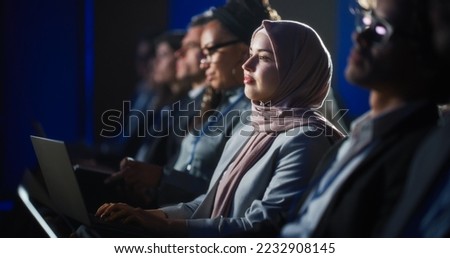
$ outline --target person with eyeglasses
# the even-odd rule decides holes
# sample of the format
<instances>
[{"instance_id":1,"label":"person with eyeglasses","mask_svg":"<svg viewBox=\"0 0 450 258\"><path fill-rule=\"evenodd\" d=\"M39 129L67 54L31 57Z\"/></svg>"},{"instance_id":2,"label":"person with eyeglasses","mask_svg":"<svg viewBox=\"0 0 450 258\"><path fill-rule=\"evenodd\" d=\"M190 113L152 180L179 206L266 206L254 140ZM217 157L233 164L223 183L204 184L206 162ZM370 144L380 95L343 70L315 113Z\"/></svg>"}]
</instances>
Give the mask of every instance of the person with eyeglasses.
<instances>
[{"instance_id":1,"label":"person with eyeglasses","mask_svg":"<svg viewBox=\"0 0 450 258\"><path fill-rule=\"evenodd\" d=\"M437 57L431 45L432 39L428 20L424 12L428 0L361 0L359 10L353 10L356 20L356 29L352 36L354 44L349 56L345 74L346 79L351 83L370 90L370 110L352 123L349 137L333 147L331 151L324 157L315 173L315 177L298 212L297 218L285 226L281 233L281 237L377 237L382 235L383 227L390 217L405 185L408 170L418 146L437 123L438 117L436 93L438 89L432 82L437 70Z\"/></svg>"},{"instance_id":2,"label":"person with eyeglasses","mask_svg":"<svg viewBox=\"0 0 450 258\"><path fill-rule=\"evenodd\" d=\"M247 60L242 66L244 71L245 95L252 101L252 113L250 117L250 124L245 124L227 143L215 171L207 192L190 202L154 210L135 209L125 204L106 204L98 209L97 216L109 221L120 221L138 225L153 231L163 232L168 236L201 237L220 237L241 236L251 232L253 236L272 236L277 234L284 223L294 216L299 201L315 167L323 155L342 135L334 126L315 110L322 105L331 85L332 64L330 55L317 33L309 26L299 22L282 20L273 21L264 20L259 28L254 31ZM202 38L202 45L208 46L210 36L205 34ZM210 62L217 62L224 57L211 55ZM215 74L211 74L210 82L216 80Z\"/></svg>"},{"instance_id":3,"label":"person with eyeglasses","mask_svg":"<svg viewBox=\"0 0 450 258\"><path fill-rule=\"evenodd\" d=\"M241 119L242 113L250 111L250 102L245 96L243 90L243 74L241 66L248 55L248 45L253 31L260 24L263 19L272 19L267 10L271 6L261 4L261 0L247 0L243 1L233 1L221 7L206 11L195 19L202 18L201 26L191 26L188 30L189 41L185 36L182 47L177 53L179 58L189 52L196 57L197 69L201 68L204 74L206 69L206 87L201 106L196 115L189 123L187 132L183 136L176 154L163 166L140 162L127 157L121 161L121 170L110 179L110 183L123 179L128 189L132 189L136 198L146 200L147 204L154 201L158 207L191 200L203 193L207 190L212 175L227 141L242 125ZM207 44L217 43L214 63L205 64L204 35L210 35ZM211 80L207 75L215 71L223 75ZM220 43L225 42L228 37L235 42L226 46ZM226 53L224 58L222 52Z\"/></svg>"},{"instance_id":4,"label":"person with eyeglasses","mask_svg":"<svg viewBox=\"0 0 450 258\"><path fill-rule=\"evenodd\" d=\"M450 237L450 120L450 115L441 112L441 119L436 127L427 137L418 149L413 160L407 179L406 185L391 217L384 227L383 236L388 237ZM450 0L430 0L429 17L431 24L434 46L440 58L440 71L436 79L436 83L445 82L450 64L450 19ZM439 93L442 98L442 103L450 103L450 86L448 82Z\"/></svg>"},{"instance_id":5,"label":"person with eyeglasses","mask_svg":"<svg viewBox=\"0 0 450 258\"><path fill-rule=\"evenodd\" d=\"M202 56L200 45L200 38L204 25L211 19L205 12L192 17L186 33L181 42L181 47L175 52L176 62L176 75L177 79L191 85L190 89L184 97L177 102L172 104L169 115L165 122L167 127L166 134L153 137L150 144L144 141L133 159L129 157L122 158L121 165L121 171L112 175L107 181L108 184L115 184L119 179L123 181L123 190L126 194L128 202L143 207L156 207L168 201L166 193L170 192L169 196L176 200L181 201L188 197L189 193L182 189L176 187L172 187L169 192L166 188L161 188L161 194L154 189L157 184L153 179L156 174L165 167L168 169L172 166L171 164L179 155L181 143L188 133L189 125L199 113L206 85L204 71L200 69L199 63ZM134 164L134 168L125 172L124 166ZM184 181L188 180L184 177ZM160 179L160 186L162 179Z\"/></svg>"}]
</instances>

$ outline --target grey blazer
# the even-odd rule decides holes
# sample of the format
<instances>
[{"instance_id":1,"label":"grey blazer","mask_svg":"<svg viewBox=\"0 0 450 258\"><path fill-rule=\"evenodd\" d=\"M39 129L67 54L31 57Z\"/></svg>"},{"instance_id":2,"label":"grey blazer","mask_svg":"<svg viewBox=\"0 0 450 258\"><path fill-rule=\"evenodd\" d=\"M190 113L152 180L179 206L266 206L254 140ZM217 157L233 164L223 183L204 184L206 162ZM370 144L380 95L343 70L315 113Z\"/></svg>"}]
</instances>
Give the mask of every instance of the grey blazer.
<instances>
[{"instance_id":1,"label":"grey blazer","mask_svg":"<svg viewBox=\"0 0 450 258\"><path fill-rule=\"evenodd\" d=\"M242 125L241 120L244 112L248 112L251 106L249 101L243 94L243 87L233 91L235 93L227 98L238 98L231 105L228 100L222 105L218 107L218 111L224 114L210 127L207 134L199 138L190 134L183 139L179 155L172 163L164 167L164 175L161 181L158 191L158 206L164 206L174 204L181 202L190 201L207 190L214 171L219 161L223 148L232 135L238 133L239 129ZM191 166L190 170L186 169L188 164Z\"/></svg>"},{"instance_id":2,"label":"grey blazer","mask_svg":"<svg viewBox=\"0 0 450 258\"><path fill-rule=\"evenodd\" d=\"M181 218L188 219L187 224L190 237L215 237L236 236L250 232L263 235L278 232L285 222L293 219L296 214L301 197L318 162L333 143L330 137L323 135L312 137L307 135L315 128L298 127L278 135L266 153L249 169L240 182L236 190L230 213L227 217L210 218L218 183L223 173L250 137L250 133L253 129L250 125L244 125L240 132L235 134L227 143L214 173L207 193L200 196L190 202L162 208L169 218Z\"/></svg>"}]
</instances>

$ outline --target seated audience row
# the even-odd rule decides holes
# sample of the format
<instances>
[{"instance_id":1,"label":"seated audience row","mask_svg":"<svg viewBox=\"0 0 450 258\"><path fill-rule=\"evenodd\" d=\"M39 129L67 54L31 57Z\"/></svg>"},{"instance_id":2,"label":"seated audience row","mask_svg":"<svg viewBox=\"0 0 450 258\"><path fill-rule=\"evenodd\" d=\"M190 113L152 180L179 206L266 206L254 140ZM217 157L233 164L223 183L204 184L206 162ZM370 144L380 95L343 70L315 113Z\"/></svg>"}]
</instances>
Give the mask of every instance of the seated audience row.
<instances>
[{"instance_id":1,"label":"seated audience row","mask_svg":"<svg viewBox=\"0 0 450 258\"><path fill-rule=\"evenodd\" d=\"M313 28L297 21L282 20L267 0L230 0L223 6L209 10L194 18L185 35L176 40L181 47L156 41L156 60L170 51L170 67L153 62L154 79L172 71L174 82L167 89L172 94L155 115L162 124L142 142L134 158L126 157L120 162L120 169L105 182L111 184L121 181L124 187L120 189L124 202L107 202L98 208L96 215L106 221L128 224L173 237L240 237L244 236L299 237L444 237L450 234L449 183L450 161L448 117L438 111L438 105L448 103L450 87L439 87L438 80L442 79L450 62L450 25L445 18L450 11L442 0L357 0L357 7L352 9L356 21L352 48L345 71L345 78L351 83L370 91L370 110L352 123L350 135L346 137L318 111L330 90L333 67L329 52ZM110 236L103 232L82 225L74 234L78 236ZM157 135L163 126L170 132L166 135Z\"/></svg>"}]
</instances>

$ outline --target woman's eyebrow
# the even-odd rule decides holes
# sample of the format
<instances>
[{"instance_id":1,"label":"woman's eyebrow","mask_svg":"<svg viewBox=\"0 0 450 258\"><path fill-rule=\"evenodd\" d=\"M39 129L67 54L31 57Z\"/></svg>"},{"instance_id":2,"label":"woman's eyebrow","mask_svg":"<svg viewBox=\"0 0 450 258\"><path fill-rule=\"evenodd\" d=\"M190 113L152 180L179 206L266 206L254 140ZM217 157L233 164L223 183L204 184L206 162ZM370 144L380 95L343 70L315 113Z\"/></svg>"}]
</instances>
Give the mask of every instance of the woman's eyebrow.
<instances>
[{"instance_id":1,"label":"woman's eyebrow","mask_svg":"<svg viewBox=\"0 0 450 258\"><path fill-rule=\"evenodd\" d=\"M253 49L252 47L248 48L251 50L249 51L262 52L267 52L273 54L273 50L271 49L259 48Z\"/></svg>"}]
</instances>

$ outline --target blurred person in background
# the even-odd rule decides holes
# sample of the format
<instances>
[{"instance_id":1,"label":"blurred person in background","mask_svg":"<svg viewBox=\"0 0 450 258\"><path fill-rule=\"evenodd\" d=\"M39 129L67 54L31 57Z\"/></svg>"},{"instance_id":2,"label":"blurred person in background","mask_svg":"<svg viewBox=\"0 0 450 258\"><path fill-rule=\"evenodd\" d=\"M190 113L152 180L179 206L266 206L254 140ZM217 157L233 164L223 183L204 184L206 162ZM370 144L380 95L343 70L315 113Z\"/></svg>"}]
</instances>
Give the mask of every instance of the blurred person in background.
<instances>
[{"instance_id":1,"label":"blurred person in background","mask_svg":"<svg viewBox=\"0 0 450 258\"><path fill-rule=\"evenodd\" d=\"M335 127L315 110L322 105L328 93L331 81L332 65L330 56L317 33L307 25L292 21L276 21L264 20L261 26L255 30L252 39L248 58L242 66L244 70L245 95L252 103L251 124L243 126L227 143L212 178L208 191L190 202L161 208L156 210L144 210L121 203L102 205L96 214L107 221L120 221L172 236L199 237L222 237L239 236L251 233L257 236L268 236L277 234L285 222L295 216L298 203L318 162L324 154L342 135ZM209 23L217 28L216 32L210 35L205 32L202 36L202 45L206 52L204 65L213 67L220 60L232 57L227 50L210 51L217 43L212 36L219 32L224 42L233 42L233 38L217 20ZM222 74L208 69L206 74L212 84L220 79ZM226 8L216 10L218 17L229 15Z\"/></svg>"},{"instance_id":2,"label":"blurred person in background","mask_svg":"<svg viewBox=\"0 0 450 258\"><path fill-rule=\"evenodd\" d=\"M434 127L439 119L436 103L439 90L433 82L438 70L438 60L432 45L431 31L428 18L425 14L427 0L359 0L357 7L352 10L356 17L356 30L352 36L354 45L350 54L345 72L346 79L350 82L370 90L370 111L353 122L351 132L348 138L335 146L322 161L317 171L317 179L310 189L295 221L286 225L282 232L283 237L373 237L382 235L382 226L388 221L405 186L408 170L417 148Z\"/></svg>"},{"instance_id":3,"label":"blurred person in background","mask_svg":"<svg viewBox=\"0 0 450 258\"><path fill-rule=\"evenodd\" d=\"M234 1L221 9L225 10L228 16L224 17L211 10L205 12L207 23L203 25L201 38L197 38L197 42L208 40L203 47L203 54L202 64L198 64L205 74L207 87L204 94L201 106L200 115L195 117L189 127L189 132L181 143L179 155L165 166L155 166L155 164L147 164L126 158L121 162L121 170L112 176L111 181L123 179L128 187L135 190L137 199L155 200L161 206L191 200L206 191L225 144L231 136L242 126L241 119L241 114L250 109L250 103L244 95L243 80L243 72L241 66L248 56L248 46L253 31L263 19L272 19L266 11L267 8L257 0L250 1ZM211 61L206 59L213 57L217 59L219 55L221 59ZM253 12L250 8L255 7Z\"/></svg>"},{"instance_id":4,"label":"blurred person in background","mask_svg":"<svg viewBox=\"0 0 450 258\"><path fill-rule=\"evenodd\" d=\"M384 228L383 237L450 237L450 119L449 114L441 111L441 119L436 127L427 137L418 149L412 163L405 188L390 219ZM450 0L430 0L429 15L431 23L434 47L439 55L440 63L439 72L434 83L439 84L447 79L447 74L450 67ZM440 103L450 103L450 84L447 82L443 89L437 91L441 98Z\"/></svg>"}]
</instances>

